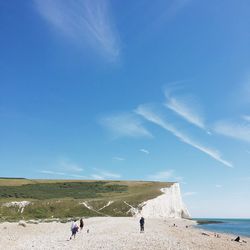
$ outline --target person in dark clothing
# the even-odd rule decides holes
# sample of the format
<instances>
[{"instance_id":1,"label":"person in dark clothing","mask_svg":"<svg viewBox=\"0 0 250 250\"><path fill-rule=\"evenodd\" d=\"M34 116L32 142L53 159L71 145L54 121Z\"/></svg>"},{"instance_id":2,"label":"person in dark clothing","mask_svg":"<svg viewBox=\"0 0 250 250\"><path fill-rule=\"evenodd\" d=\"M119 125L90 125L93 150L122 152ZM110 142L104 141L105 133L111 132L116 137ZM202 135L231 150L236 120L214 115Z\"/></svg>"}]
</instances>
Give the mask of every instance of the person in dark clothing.
<instances>
[{"instance_id":1,"label":"person in dark clothing","mask_svg":"<svg viewBox=\"0 0 250 250\"><path fill-rule=\"evenodd\" d=\"M83 219L81 217L80 222L80 228L82 231L84 224Z\"/></svg>"},{"instance_id":2,"label":"person in dark clothing","mask_svg":"<svg viewBox=\"0 0 250 250\"><path fill-rule=\"evenodd\" d=\"M240 242L240 237L239 236L233 241Z\"/></svg>"},{"instance_id":3,"label":"person in dark clothing","mask_svg":"<svg viewBox=\"0 0 250 250\"><path fill-rule=\"evenodd\" d=\"M144 232L144 227L145 221L143 217L141 217L140 222L140 232Z\"/></svg>"}]
</instances>

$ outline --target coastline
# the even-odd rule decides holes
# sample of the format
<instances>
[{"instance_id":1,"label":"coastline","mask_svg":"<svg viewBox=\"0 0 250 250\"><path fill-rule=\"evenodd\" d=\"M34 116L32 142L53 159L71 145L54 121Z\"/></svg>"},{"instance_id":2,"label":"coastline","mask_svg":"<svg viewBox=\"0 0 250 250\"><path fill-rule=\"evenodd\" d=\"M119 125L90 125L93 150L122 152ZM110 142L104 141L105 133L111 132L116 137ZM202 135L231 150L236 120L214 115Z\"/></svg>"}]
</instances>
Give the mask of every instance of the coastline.
<instances>
[{"instance_id":1,"label":"coastline","mask_svg":"<svg viewBox=\"0 0 250 250\"><path fill-rule=\"evenodd\" d=\"M195 219L198 223L196 227L208 231L220 233L226 233L236 235L242 237L250 237L250 219L246 218L247 219L225 218L227 219L221 218L209 218L211 219L203 218L198 218L200 219L195 218Z\"/></svg>"},{"instance_id":2,"label":"coastline","mask_svg":"<svg viewBox=\"0 0 250 250\"><path fill-rule=\"evenodd\" d=\"M247 242L242 243L231 241L231 239L235 239L235 235L220 233L220 238L215 237L213 233L194 227L198 224L195 221L182 219L145 219L145 233L140 233L138 218L130 217L93 217L84 220L85 225L82 231L76 234L76 239L69 241L71 223L50 222L50 223L43 222L38 224L27 224L26 227L18 226L18 223L11 223L5 222L0 224L0 230L3 237L0 238L0 246L5 246L5 249L17 249L19 250L40 249L103 249L108 250L117 249L121 250L138 249L164 250L169 249L173 250L186 249L192 250L205 249L210 249L227 250L250 249L250 238L246 237L241 238Z\"/></svg>"}]
</instances>

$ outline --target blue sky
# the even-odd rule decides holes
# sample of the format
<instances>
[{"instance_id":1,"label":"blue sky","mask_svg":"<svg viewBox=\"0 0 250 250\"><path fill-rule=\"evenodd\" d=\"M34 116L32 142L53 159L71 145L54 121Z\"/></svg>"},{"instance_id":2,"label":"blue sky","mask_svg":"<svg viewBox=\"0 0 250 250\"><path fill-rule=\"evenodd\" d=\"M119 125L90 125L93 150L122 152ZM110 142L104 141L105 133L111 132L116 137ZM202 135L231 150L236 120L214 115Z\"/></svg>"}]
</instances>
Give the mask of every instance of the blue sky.
<instances>
[{"instance_id":1,"label":"blue sky","mask_svg":"<svg viewBox=\"0 0 250 250\"><path fill-rule=\"evenodd\" d=\"M0 156L1 176L36 178L155 180L180 182L184 199L193 217L250 217L250 203L249 198L250 178L250 30L249 1L222 0L218 1L179 0L133 1L93 1L87 0L67 1L61 0L5 1L0 2L0 23L1 27L0 46Z\"/></svg>"}]
</instances>

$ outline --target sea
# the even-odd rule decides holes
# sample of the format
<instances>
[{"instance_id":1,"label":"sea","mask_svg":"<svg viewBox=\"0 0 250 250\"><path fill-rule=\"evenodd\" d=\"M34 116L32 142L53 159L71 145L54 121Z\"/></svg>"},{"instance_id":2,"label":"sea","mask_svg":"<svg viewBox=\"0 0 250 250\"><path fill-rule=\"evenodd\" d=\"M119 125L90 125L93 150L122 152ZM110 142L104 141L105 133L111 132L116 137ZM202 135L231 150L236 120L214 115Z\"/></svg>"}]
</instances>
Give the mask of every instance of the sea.
<instances>
[{"instance_id":1,"label":"sea","mask_svg":"<svg viewBox=\"0 0 250 250\"><path fill-rule=\"evenodd\" d=\"M237 236L245 236L250 237L250 219L229 219L209 218L197 218L194 220L198 220L203 221L201 220L208 221L214 221L223 222L221 223L215 223L201 224L196 226L196 227L201 228L205 230L219 233L226 233L233 234Z\"/></svg>"}]
</instances>

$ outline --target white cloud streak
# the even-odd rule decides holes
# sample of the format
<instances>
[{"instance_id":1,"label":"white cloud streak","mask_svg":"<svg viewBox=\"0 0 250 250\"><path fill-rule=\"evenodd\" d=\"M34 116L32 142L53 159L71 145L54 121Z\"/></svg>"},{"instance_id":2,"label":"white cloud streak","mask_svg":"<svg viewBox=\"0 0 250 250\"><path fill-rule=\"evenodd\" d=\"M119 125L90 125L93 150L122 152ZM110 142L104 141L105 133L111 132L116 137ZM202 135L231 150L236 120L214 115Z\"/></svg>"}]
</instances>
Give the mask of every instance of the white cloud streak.
<instances>
[{"instance_id":1,"label":"white cloud streak","mask_svg":"<svg viewBox=\"0 0 250 250\"><path fill-rule=\"evenodd\" d=\"M47 170L40 170L42 171L37 171L40 173L50 175L58 175L65 176L66 174L62 172L58 172Z\"/></svg>"},{"instance_id":2,"label":"white cloud streak","mask_svg":"<svg viewBox=\"0 0 250 250\"><path fill-rule=\"evenodd\" d=\"M170 132L175 136L181 141L195 148L208 155L219 162L228 167L233 167L233 165L229 162L223 159L218 151L199 144L191 139L186 135L179 131L172 125L170 124L166 121L160 116L153 112L151 107L147 105L141 105L136 109L136 113L144 117L145 119L158 125L164 129Z\"/></svg>"},{"instance_id":3,"label":"white cloud streak","mask_svg":"<svg viewBox=\"0 0 250 250\"><path fill-rule=\"evenodd\" d=\"M105 127L112 133L115 138L126 136L133 137L152 137L151 133L145 128L142 125L142 124L141 120L136 117L135 115L131 114L120 114L118 115L114 115L106 117L101 119L101 124Z\"/></svg>"},{"instance_id":4,"label":"white cloud streak","mask_svg":"<svg viewBox=\"0 0 250 250\"><path fill-rule=\"evenodd\" d=\"M166 101L165 106L177 114L190 123L200 128L205 129L204 119L202 115L201 116L200 106L197 101L195 101L193 97L181 96L173 96L171 92L171 91L166 89L165 92Z\"/></svg>"},{"instance_id":5,"label":"white cloud streak","mask_svg":"<svg viewBox=\"0 0 250 250\"><path fill-rule=\"evenodd\" d=\"M66 171L75 172L79 172L83 171L83 168L82 168L78 165L74 163L64 160L63 159L60 163L60 168L61 168Z\"/></svg>"},{"instance_id":6,"label":"white cloud streak","mask_svg":"<svg viewBox=\"0 0 250 250\"><path fill-rule=\"evenodd\" d=\"M108 171L102 171L101 173L104 178L110 178L117 179L121 178L121 175L116 173L106 172Z\"/></svg>"},{"instance_id":7,"label":"white cloud streak","mask_svg":"<svg viewBox=\"0 0 250 250\"><path fill-rule=\"evenodd\" d=\"M75 174L71 174L67 173L59 172L48 170L42 170L37 172L39 172L39 173L47 175L56 176L63 176L63 178L68 179L76 178L77 179L88 179L88 177L83 175Z\"/></svg>"},{"instance_id":8,"label":"white cloud streak","mask_svg":"<svg viewBox=\"0 0 250 250\"><path fill-rule=\"evenodd\" d=\"M145 149L144 149L140 149L140 152L147 154L151 153L147 150Z\"/></svg>"},{"instance_id":9,"label":"white cloud streak","mask_svg":"<svg viewBox=\"0 0 250 250\"><path fill-rule=\"evenodd\" d=\"M171 181L169 180L176 182L183 183L181 184L186 184L183 180L184 178L180 176L175 176L174 170L170 169L171 170L166 170L157 172L153 174L147 176L148 181L149 180L158 181L168 181L166 180Z\"/></svg>"},{"instance_id":10,"label":"white cloud streak","mask_svg":"<svg viewBox=\"0 0 250 250\"><path fill-rule=\"evenodd\" d=\"M229 137L233 138L247 142L250 142L250 123L239 123L227 121L219 121L215 123L214 127L214 131L219 134Z\"/></svg>"},{"instance_id":11,"label":"white cloud streak","mask_svg":"<svg viewBox=\"0 0 250 250\"><path fill-rule=\"evenodd\" d=\"M92 174L91 177L92 178L96 180L102 180L105 178L103 176L95 174Z\"/></svg>"},{"instance_id":12,"label":"white cloud streak","mask_svg":"<svg viewBox=\"0 0 250 250\"><path fill-rule=\"evenodd\" d=\"M71 174L68 176L75 178L76 178L79 179L77 178L83 179L87 179L87 176L75 174Z\"/></svg>"},{"instance_id":13,"label":"white cloud streak","mask_svg":"<svg viewBox=\"0 0 250 250\"><path fill-rule=\"evenodd\" d=\"M76 178L77 179L93 179L98 180L115 179L120 179L121 177L121 175L116 173L113 173L105 170L93 169L97 172L96 173L88 175L71 174L69 173L58 172L50 170L43 170L37 171L40 173L45 175L56 176L63 176L63 178L68 179Z\"/></svg>"},{"instance_id":14,"label":"white cloud streak","mask_svg":"<svg viewBox=\"0 0 250 250\"><path fill-rule=\"evenodd\" d=\"M148 179L153 180L155 180L160 181L169 179L174 177L174 173L173 175L174 171L172 170L168 170L164 171L158 172L154 174L148 176Z\"/></svg>"},{"instance_id":15,"label":"white cloud streak","mask_svg":"<svg viewBox=\"0 0 250 250\"><path fill-rule=\"evenodd\" d=\"M92 174L91 177L93 177L95 179L120 179L121 177L121 175L116 173L112 173L112 172L96 168L92 169L97 173Z\"/></svg>"},{"instance_id":16,"label":"white cloud streak","mask_svg":"<svg viewBox=\"0 0 250 250\"><path fill-rule=\"evenodd\" d=\"M72 1L58 0L34 0L36 8L43 18L57 30L67 36L71 40L81 45L89 44L95 49L106 55L113 60L118 57L120 52L118 38L111 15L110 7L107 0L76 0Z\"/></svg>"}]
</instances>

